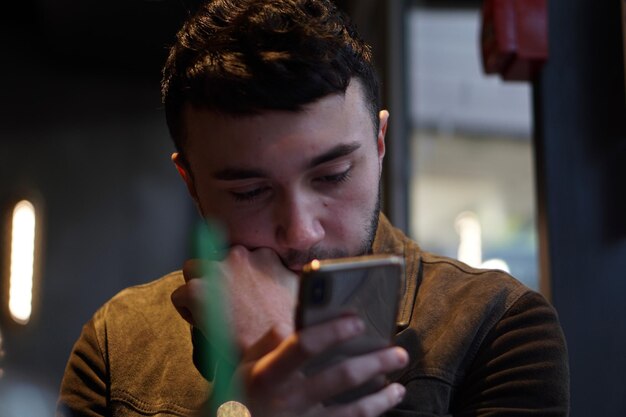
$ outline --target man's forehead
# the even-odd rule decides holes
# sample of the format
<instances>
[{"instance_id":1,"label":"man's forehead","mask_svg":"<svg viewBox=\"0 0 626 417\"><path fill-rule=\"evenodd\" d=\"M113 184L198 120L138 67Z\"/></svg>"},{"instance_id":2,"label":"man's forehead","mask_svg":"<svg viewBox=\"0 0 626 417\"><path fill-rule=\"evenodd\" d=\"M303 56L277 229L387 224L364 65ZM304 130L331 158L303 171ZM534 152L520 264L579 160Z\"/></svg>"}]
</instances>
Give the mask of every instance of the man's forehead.
<instances>
[{"instance_id":1,"label":"man's forehead","mask_svg":"<svg viewBox=\"0 0 626 417\"><path fill-rule=\"evenodd\" d=\"M186 127L185 151L192 153L204 150L208 147L215 148L227 148L238 147L230 151L244 152L246 148L255 148L259 141L270 147L275 139L293 140L298 145L306 144L308 138L311 146L318 141L323 142L332 138L350 137L364 131L371 137L372 122L360 88L357 84L349 86L345 94L333 94L306 105L302 109L294 111L282 110L264 110L252 115L233 115L189 105L184 108L184 119Z\"/></svg>"}]
</instances>

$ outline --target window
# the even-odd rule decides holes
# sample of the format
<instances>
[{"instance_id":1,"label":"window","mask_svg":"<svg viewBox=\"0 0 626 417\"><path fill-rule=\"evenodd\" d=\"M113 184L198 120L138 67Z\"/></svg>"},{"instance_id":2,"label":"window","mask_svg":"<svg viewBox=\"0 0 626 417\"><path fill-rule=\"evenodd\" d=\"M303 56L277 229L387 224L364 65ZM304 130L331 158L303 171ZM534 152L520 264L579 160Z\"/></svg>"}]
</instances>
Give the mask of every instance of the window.
<instances>
[{"instance_id":1,"label":"window","mask_svg":"<svg viewBox=\"0 0 626 417\"><path fill-rule=\"evenodd\" d=\"M498 78L484 76L480 62L479 43L480 9L476 8L438 8L414 6L407 15L407 60L410 88L409 98L410 142L412 172L410 182L410 234L419 242L423 249L460 259L473 266L509 270L513 275L531 288L538 289L538 272L534 182L532 153L530 88L527 84L503 83Z\"/></svg>"}]
</instances>

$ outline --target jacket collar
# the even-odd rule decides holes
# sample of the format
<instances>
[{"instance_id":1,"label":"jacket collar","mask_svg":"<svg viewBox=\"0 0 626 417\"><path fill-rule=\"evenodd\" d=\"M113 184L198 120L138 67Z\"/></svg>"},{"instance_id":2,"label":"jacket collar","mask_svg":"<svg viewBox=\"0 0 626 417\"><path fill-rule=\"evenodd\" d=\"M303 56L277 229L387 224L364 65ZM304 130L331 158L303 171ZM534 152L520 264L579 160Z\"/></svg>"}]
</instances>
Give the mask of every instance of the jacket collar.
<instances>
[{"instance_id":1,"label":"jacket collar","mask_svg":"<svg viewBox=\"0 0 626 417\"><path fill-rule=\"evenodd\" d=\"M374 254L392 254L403 257L405 262L403 289L396 321L397 327L397 331L401 331L408 326L411 318L417 292L422 279L423 269L422 271L421 251L417 243L411 240L401 231L393 226L382 212L379 218L379 222L374 242L372 246L372 250Z\"/></svg>"}]
</instances>

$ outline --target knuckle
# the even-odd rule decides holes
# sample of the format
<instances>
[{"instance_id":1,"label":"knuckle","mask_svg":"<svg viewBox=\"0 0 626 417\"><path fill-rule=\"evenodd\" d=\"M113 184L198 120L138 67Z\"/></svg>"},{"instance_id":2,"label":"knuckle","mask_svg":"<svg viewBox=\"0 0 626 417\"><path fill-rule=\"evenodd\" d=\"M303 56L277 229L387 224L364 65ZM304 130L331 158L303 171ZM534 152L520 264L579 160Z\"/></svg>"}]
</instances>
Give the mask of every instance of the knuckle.
<instances>
[{"instance_id":1,"label":"knuckle","mask_svg":"<svg viewBox=\"0 0 626 417\"><path fill-rule=\"evenodd\" d=\"M303 343L301 342L297 344L297 350L301 357L305 358L309 358L313 357L317 354L317 350L314 345L313 345L309 343Z\"/></svg>"},{"instance_id":2,"label":"knuckle","mask_svg":"<svg viewBox=\"0 0 626 417\"><path fill-rule=\"evenodd\" d=\"M249 252L244 246L240 245L235 245L231 247L229 252L228 257L232 259L242 259L247 257Z\"/></svg>"},{"instance_id":3,"label":"knuckle","mask_svg":"<svg viewBox=\"0 0 626 417\"><path fill-rule=\"evenodd\" d=\"M307 334L301 334L294 339L295 348L300 356L307 358L311 357L315 355L319 352L319 348L315 342L314 338L311 337Z\"/></svg>"},{"instance_id":4,"label":"knuckle","mask_svg":"<svg viewBox=\"0 0 626 417\"><path fill-rule=\"evenodd\" d=\"M183 267L183 275L186 281L190 279L195 278L199 276L199 260L195 259L189 259L184 262Z\"/></svg>"},{"instance_id":5,"label":"knuckle","mask_svg":"<svg viewBox=\"0 0 626 417\"><path fill-rule=\"evenodd\" d=\"M394 367L397 361L396 357L395 352L391 351L385 351L384 353L376 358L376 370L385 370Z\"/></svg>"},{"instance_id":6,"label":"knuckle","mask_svg":"<svg viewBox=\"0 0 626 417\"><path fill-rule=\"evenodd\" d=\"M355 336L358 333L359 321L352 317L348 317L332 321L330 327L330 335L337 341L348 339Z\"/></svg>"},{"instance_id":7,"label":"knuckle","mask_svg":"<svg viewBox=\"0 0 626 417\"><path fill-rule=\"evenodd\" d=\"M344 385L355 386L361 383L362 379L359 372L354 366L350 366L347 364L342 364L339 369L340 377Z\"/></svg>"},{"instance_id":8,"label":"knuckle","mask_svg":"<svg viewBox=\"0 0 626 417\"><path fill-rule=\"evenodd\" d=\"M404 389L399 384L395 383L388 386L384 389L384 399L386 408L390 408L397 404L401 400L403 396Z\"/></svg>"},{"instance_id":9,"label":"knuckle","mask_svg":"<svg viewBox=\"0 0 626 417\"><path fill-rule=\"evenodd\" d=\"M280 322L278 322L270 328L268 332L268 336L270 337L272 341L277 342L281 342L289 337L291 330L288 324Z\"/></svg>"},{"instance_id":10,"label":"knuckle","mask_svg":"<svg viewBox=\"0 0 626 417\"><path fill-rule=\"evenodd\" d=\"M394 355L393 351L387 350L382 351L374 352L367 355L367 359L369 364L369 368L371 368L373 372L381 372L388 371L395 368L396 359Z\"/></svg>"},{"instance_id":11,"label":"knuckle","mask_svg":"<svg viewBox=\"0 0 626 417\"><path fill-rule=\"evenodd\" d=\"M343 320L338 320L340 321L334 321L330 327L330 331L332 332L332 336L335 337L341 337L345 331L346 325Z\"/></svg>"},{"instance_id":12,"label":"knuckle","mask_svg":"<svg viewBox=\"0 0 626 417\"><path fill-rule=\"evenodd\" d=\"M197 294L205 290L204 280L200 279L191 279L191 280L187 282L187 292L191 294L192 296Z\"/></svg>"}]
</instances>

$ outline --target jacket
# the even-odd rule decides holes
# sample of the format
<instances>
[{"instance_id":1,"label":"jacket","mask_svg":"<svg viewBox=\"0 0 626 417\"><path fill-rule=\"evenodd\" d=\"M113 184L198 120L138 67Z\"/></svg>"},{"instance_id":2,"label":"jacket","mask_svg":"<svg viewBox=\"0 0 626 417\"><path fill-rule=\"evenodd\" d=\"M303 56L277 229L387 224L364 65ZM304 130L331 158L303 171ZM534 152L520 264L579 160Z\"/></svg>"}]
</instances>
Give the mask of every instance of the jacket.
<instances>
[{"instance_id":1,"label":"jacket","mask_svg":"<svg viewBox=\"0 0 626 417\"><path fill-rule=\"evenodd\" d=\"M569 374L565 340L555 311L544 298L502 271L473 269L458 261L424 252L400 231L392 227L382 214L373 247L373 253L389 253L403 256L405 260L404 287L398 313L396 343L409 351L410 361L408 368L390 377L405 385L407 389L404 400L386 415L399 416L567 416L569 408ZM177 313L170 300L171 293L185 282L181 272L177 271L150 283L123 290L100 308L85 326L71 353L62 383L56 416L188 416L201 408L210 393L210 384L193 364L190 326Z\"/></svg>"}]
</instances>

